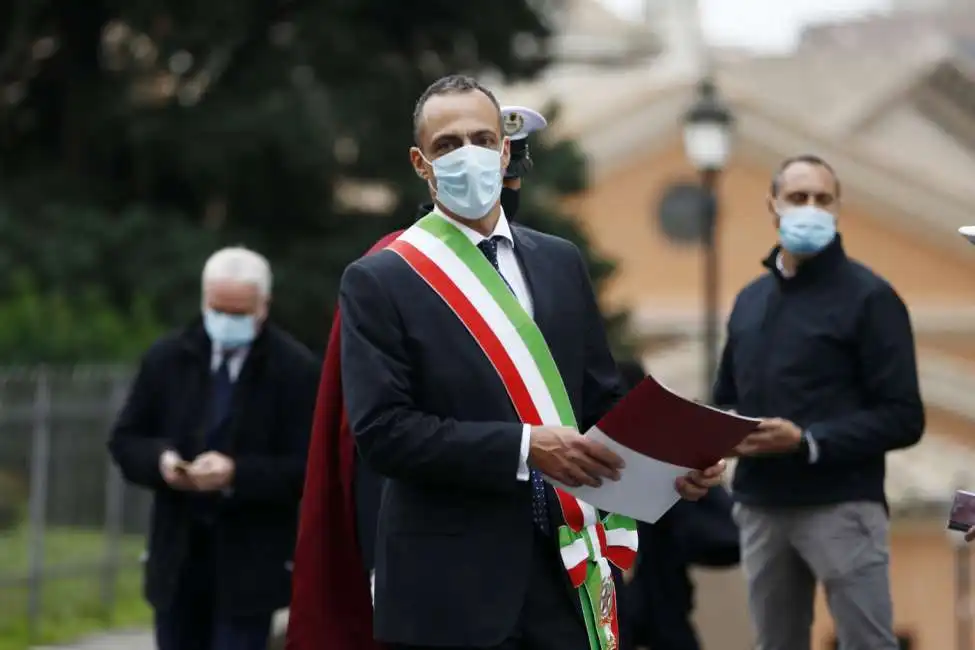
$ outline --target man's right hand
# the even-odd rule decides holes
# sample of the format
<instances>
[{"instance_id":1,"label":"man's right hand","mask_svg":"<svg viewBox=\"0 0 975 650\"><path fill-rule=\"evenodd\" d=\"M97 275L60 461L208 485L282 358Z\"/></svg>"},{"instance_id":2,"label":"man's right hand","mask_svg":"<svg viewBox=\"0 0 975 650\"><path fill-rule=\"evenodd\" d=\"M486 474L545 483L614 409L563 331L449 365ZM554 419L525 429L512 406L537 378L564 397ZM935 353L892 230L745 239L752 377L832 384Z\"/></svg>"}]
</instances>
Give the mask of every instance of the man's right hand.
<instances>
[{"instance_id":1,"label":"man's right hand","mask_svg":"<svg viewBox=\"0 0 975 650\"><path fill-rule=\"evenodd\" d=\"M194 486L192 480L182 468L186 468L187 464L175 451L167 450L160 456L159 465L161 474L165 482L171 487L178 490L193 490Z\"/></svg>"},{"instance_id":2,"label":"man's right hand","mask_svg":"<svg viewBox=\"0 0 975 650\"><path fill-rule=\"evenodd\" d=\"M544 474L567 486L576 487L583 485L599 487L604 479L619 480L624 464L621 458L602 444L589 440L570 427L542 427L532 427L530 439L529 463Z\"/></svg>"}]
</instances>

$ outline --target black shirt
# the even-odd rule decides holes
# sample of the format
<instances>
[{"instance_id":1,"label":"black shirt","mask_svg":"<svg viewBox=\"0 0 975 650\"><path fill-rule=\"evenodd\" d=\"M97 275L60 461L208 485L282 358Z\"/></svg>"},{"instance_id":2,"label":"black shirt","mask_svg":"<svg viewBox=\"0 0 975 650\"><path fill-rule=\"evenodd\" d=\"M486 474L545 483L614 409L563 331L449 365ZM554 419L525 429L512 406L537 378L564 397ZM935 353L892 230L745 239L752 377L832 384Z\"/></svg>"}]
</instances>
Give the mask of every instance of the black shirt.
<instances>
[{"instance_id":1,"label":"black shirt","mask_svg":"<svg viewBox=\"0 0 975 650\"><path fill-rule=\"evenodd\" d=\"M719 369L714 396L716 404L735 408L744 416L785 418L795 423L814 440L818 455L811 463L807 446L793 453L740 459L733 482L736 499L746 504L765 506L823 505L855 500L884 501L885 452L917 443L924 428L924 412L919 391L913 335L907 309L893 288L874 272L846 256L839 235L823 252L801 264L794 276L786 278L775 267L779 249L775 248L764 262L769 272L746 287L738 296L728 324L728 338Z\"/></svg>"}]
</instances>

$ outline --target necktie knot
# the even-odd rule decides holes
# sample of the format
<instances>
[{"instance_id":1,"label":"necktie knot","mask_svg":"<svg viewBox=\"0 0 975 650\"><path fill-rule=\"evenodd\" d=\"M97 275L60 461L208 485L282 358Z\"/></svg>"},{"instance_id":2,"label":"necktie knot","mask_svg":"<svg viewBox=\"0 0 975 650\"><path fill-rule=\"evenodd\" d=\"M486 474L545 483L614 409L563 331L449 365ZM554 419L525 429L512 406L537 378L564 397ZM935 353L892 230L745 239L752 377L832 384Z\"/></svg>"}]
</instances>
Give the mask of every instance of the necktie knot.
<instances>
[{"instance_id":1,"label":"necktie knot","mask_svg":"<svg viewBox=\"0 0 975 650\"><path fill-rule=\"evenodd\" d=\"M477 244L478 247L484 255L495 268L498 268L498 242L499 236L495 236L483 240Z\"/></svg>"}]
</instances>

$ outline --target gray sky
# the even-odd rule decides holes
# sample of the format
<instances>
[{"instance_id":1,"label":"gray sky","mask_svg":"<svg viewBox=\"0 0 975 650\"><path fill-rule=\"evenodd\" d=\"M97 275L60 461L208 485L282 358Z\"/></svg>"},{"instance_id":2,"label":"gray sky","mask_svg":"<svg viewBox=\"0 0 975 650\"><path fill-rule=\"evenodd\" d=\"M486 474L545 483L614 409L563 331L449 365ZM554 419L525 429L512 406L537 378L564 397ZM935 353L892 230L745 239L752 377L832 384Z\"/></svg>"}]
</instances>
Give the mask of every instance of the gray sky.
<instances>
[{"instance_id":1,"label":"gray sky","mask_svg":"<svg viewBox=\"0 0 975 650\"><path fill-rule=\"evenodd\" d=\"M803 24L860 15L868 12L882 10L888 5L887 0L698 0L702 16L702 23L706 36L711 44L719 46L745 47L770 52L789 50L794 45ZM623 15L639 16L643 5L643 0L602 0Z\"/></svg>"}]
</instances>

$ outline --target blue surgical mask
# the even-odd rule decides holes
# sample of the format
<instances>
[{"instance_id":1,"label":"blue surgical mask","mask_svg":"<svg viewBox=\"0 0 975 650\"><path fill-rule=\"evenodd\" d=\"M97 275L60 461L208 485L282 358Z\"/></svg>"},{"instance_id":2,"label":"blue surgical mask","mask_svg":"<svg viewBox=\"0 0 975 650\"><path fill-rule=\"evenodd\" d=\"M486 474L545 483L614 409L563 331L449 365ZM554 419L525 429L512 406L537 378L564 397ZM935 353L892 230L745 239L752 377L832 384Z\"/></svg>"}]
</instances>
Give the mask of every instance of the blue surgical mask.
<instances>
[{"instance_id":1,"label":"blue surgical mask","mask_svg":"<svg viewBox=\"0 0 975 650\"><path fill-rule=\"evenodd\" d=\"M833 214L815 206L804 206L788 207L779 213L779 237L782 247L788 252L798 255L810 255L818 253L827 247L834 239L836 235L836 220Z\"/></svg>"},{"instance_id":2,"label":"blue surgical mask","mask_svg":"<svg viewBox=\"0 0 975 650\"><path fill-rule=\"evenodd\" d=\"M235 348L249 345L256 337L257 325L255 316L247 314L229 314L206 308L203 313L203 319L205 330L212 341L224 348Z\"/></svg>"},{"instance_id":3,"label":"blue surgical mask","mask_svg":"<svg viewBox=\"0 0 975 650\"><path fill-rule=\"evenodd\" d=\"M477 220L485 217L498 201L501 193L503 176L501 164L501 154L499 150L473 145L466 145L434 160L431 164L436 180L436 199L446 209L464 219Z\"/></svg>"}]
</instances>

